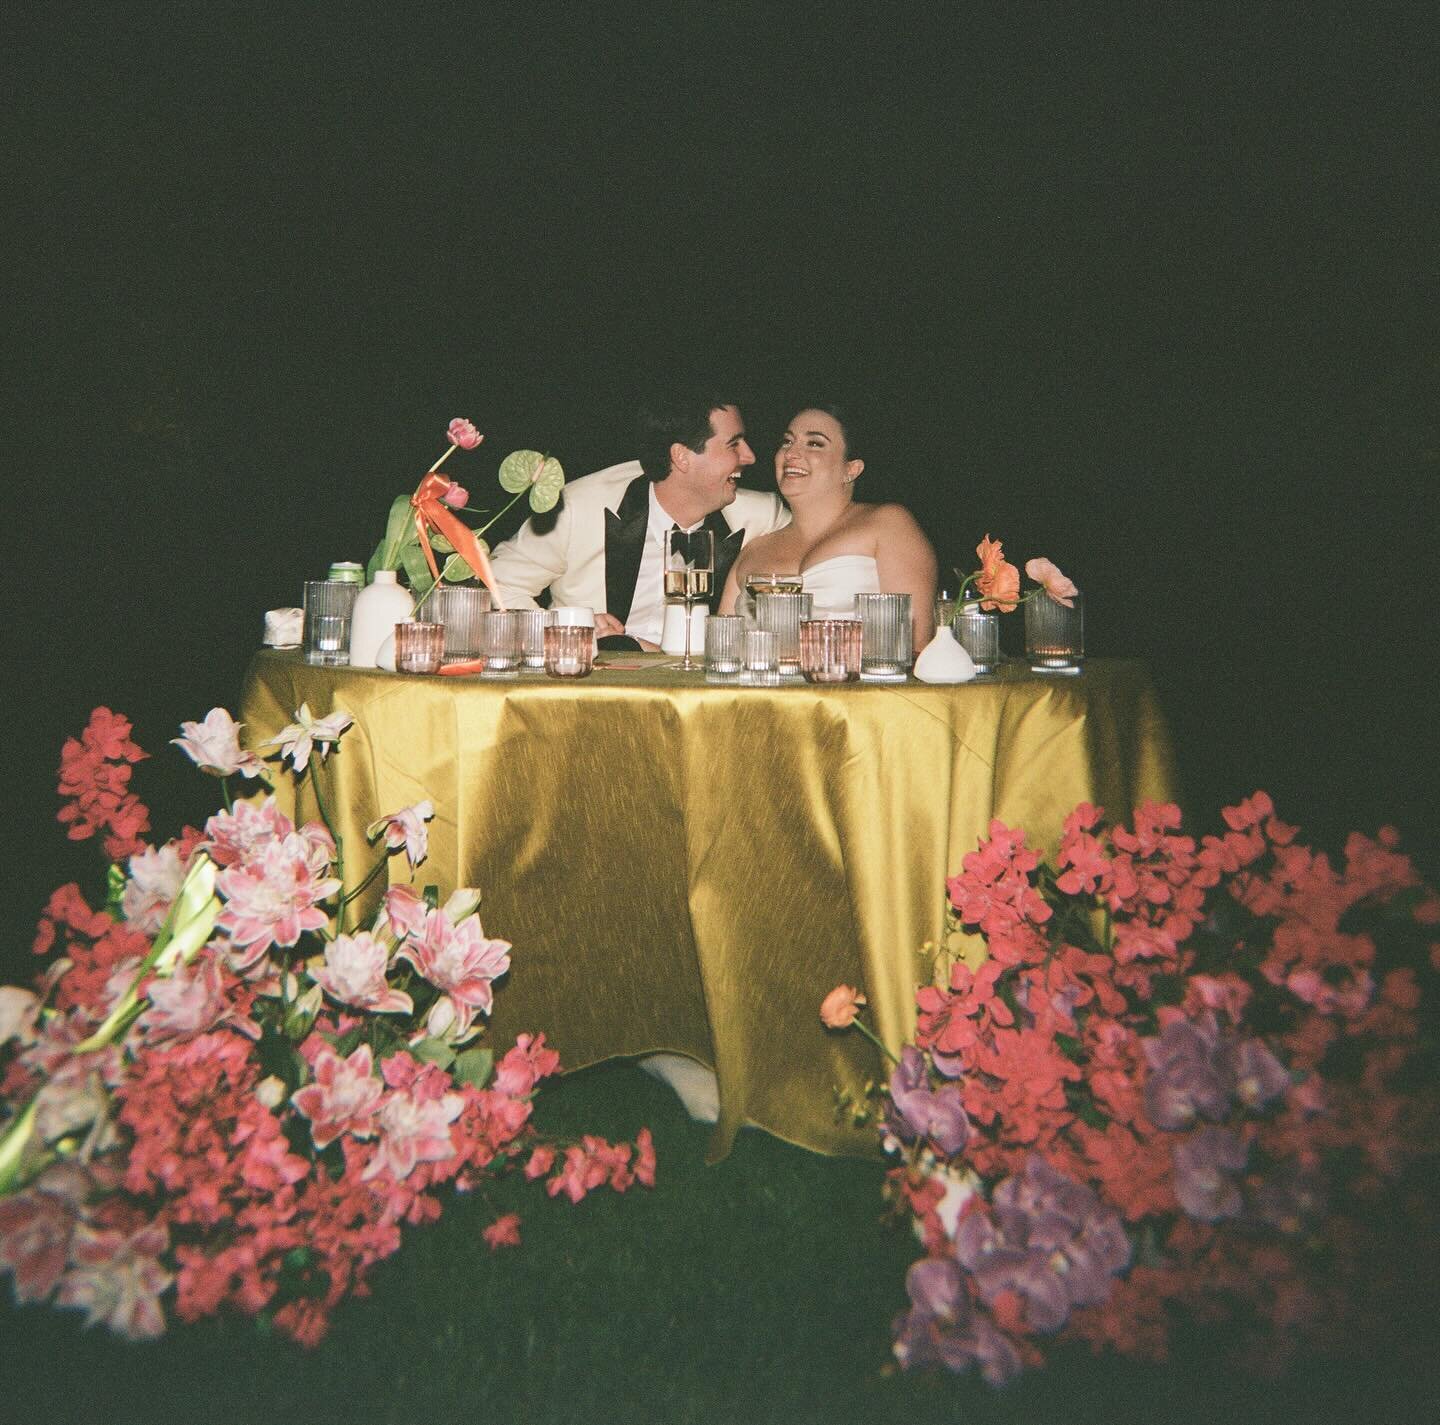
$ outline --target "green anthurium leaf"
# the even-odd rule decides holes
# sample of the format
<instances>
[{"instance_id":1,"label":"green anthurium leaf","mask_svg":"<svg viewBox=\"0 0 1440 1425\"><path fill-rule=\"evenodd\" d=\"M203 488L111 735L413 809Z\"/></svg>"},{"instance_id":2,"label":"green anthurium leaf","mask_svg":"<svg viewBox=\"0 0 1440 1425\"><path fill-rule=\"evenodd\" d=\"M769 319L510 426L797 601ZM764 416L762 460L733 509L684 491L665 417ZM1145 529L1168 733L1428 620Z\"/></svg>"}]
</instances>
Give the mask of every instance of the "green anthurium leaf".
<instances>
[{"instance_id":1,"label":"green anthurium leaf","mask_svg":"<svg viewBox=\"0 0 1440 1425\"><path fill-rule=\"evenodd\" d=\"M553 457L531 450L514 451L501 463L498 479L503 489L513 494L528 490L531 508L540 513L555 506L564 483L564 472L559 462Z\"/></svg>"},{"instance_id":2,"label":"green anthurium leaf","mask_svg":"<svg viewBox=\"0 0 1440 1425\"><path fill-rule=\"evenodd\" d=\"M565 482L565 478L562 466L553 457L549 457L543 463L530 490L529 503L533 512L543 513L552 509L558 501Z\"/></svg>"},{"instance_id":3,"label":"green anthurium leaf","mask_svg":"<svg viewBox=\"0 0 1440 1425\"><path fill-rule=\"evenodd\" d=\"M453 544L440 532L432 529L429 536L432 547L437 554L451 554L455 552Z\"/></svg>"},{"instance_id":4,"label":"green anthurium leaf","mask_svg":"<svg viewBox=\"0 0 1440 1425\"><path fill-rule=\"evenodd\" d=\"M486 1046L464 1050L456 1057L452 1072L457 1082L471 1085L478 1089L483 1088L488 1081L493 1067L494 1056L492 1050Z\"/></svg>"},{"instance_id":5,"label":"green anthurium leaf","mask_svg":"<svg viewBox=\"0 0 1440 1425\"><path fill-rule=\"evenodd\" d=\"M533 483L533 479L545 457L539 452L531 450L519 450L510 453L501 463L498 474L500 486L509 493L514 494L526 489Z\"/></svg>"},{"instance_id":6,"label":"green anthurium leaf","mask_svg":"<svg viewBox=\"0 0 1440 1425\"><path fill-rule=\"evenodd\" d=\"M434 582L422 551L417 543L403 547L401 554L401 566L405 571L412 592L417 599L428 593Z\"/></svg>"},{"instance_id":7,"label":"green anthurium leaf","mask_svg":"<svg viewBox=\"0 0 1440 1425\"><path fill-rule=\"evenodd\" d=\"M434 1063L445 1069L449 1069L456 1059L455 1051L441 1040L432 1037L428 1037L411 1047L410 1052L423 1062Z\"/></svg>"},{"instance_id":8,"label":"green anthurium leaf","mask_svg":"<svg viewBox=\"0 0 1440 1425\"><path fill-rule=\"evenodd\" d=\"M474 572L463 556L457 553L451 556L442 569L442 579L454 583L473 577ZM480 544L488 553L489 545L481 539Z\"/></svg>"}]
</instances>

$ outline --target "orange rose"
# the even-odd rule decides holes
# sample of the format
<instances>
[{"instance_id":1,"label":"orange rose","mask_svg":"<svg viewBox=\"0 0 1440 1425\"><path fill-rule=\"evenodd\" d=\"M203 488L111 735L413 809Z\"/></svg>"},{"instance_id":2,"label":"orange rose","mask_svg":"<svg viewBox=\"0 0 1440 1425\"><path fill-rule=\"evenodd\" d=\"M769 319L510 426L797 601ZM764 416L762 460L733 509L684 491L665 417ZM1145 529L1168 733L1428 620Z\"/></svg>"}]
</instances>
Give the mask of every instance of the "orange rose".
<instances>
[{"instance_id":1,"label":"orange rose","mask_svg":"<svg viewBox=\"0 0 1440 1425\"><path fill-rule=\"evenodd\" d=\"M1002 542L989 538L988 533L977 547L977 554L982 562L976 578L976 587L982 597L981 609L985 611L999 608L1003 611L1011 611L1018 601L1020 584L1019 570L1004 560Z\"/></svg>"},{"instance_id":2,"label":"orange rose","mask_svg":"<svg viewBox=\"0 0 1440 1425\"><path fill-rule=\"evenodd\" d=\"M841 984L834 988L825 998L821 1005L820 1016L824 1025L833 1029L848 1028L856 1019L859 1006L866 1004L866 998L860 991Z\"/></svg>"}]
</instances>

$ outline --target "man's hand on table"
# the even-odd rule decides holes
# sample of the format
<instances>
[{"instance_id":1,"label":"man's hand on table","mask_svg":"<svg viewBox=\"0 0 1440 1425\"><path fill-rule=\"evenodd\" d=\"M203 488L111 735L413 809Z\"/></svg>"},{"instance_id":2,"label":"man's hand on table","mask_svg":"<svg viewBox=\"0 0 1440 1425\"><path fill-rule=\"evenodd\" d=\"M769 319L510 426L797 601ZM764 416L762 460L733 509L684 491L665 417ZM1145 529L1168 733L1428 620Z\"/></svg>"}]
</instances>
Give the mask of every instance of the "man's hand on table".
<instances>
[{"instance_id":1,"label":"man's hand on table","mask_svg":"<svg viewBox=\"0 0 1440 1425\"><path fill-rule=\"evenodd\" d=\"M616 636L627 636L622 622L607 612L596 612L595 617L595 632L597 640L602 638ZM644 651L653 652L661 651L658 644L634 637L633 641Z\"/></svg>"}]
</instances>

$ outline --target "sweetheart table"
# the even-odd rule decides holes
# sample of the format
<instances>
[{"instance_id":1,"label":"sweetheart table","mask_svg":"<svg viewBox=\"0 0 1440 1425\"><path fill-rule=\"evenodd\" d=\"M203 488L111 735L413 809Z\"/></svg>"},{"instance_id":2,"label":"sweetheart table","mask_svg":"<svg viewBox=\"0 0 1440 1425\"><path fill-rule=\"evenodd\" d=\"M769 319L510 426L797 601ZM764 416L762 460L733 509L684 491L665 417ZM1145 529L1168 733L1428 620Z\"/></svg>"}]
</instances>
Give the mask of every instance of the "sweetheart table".
<instances>
[{"instance_id":1,"label":"sweetheart table","mask_svg":"<svg viewBox=\"0 0 1440 1425\"><path fill-rule=\"evenodd\" d=\"M428 797L436 807L416 886L479 887L485 933L513 942L511 971L498 985L490 1041L502 1052L518 1033L543 1031L570 1070L611 1058L673 1051L714 1069L721 1101L708 1156L721 1159L746 1123L818 1152L874 1155L875 1131L835 1121L835 1088L857 1095L883 1068L860 1035L826 1032L817 1016L821 998L839 982L864 987L877 1033L895 1049L913 1027L913 990L928 968L920 947L945 937L945 882L996 816L1052 851L1068 811L1086 799L1124 817L1139 801L1175 798L1172 746L1147 671L1138 661L1092 659L1078 677L1035 676L1021 663L966 685L886 684L723 686L677 670L662 656L629 656L583 680L453 678L307 666L298 653L264 650L250 664L241 703L248 747L276 734L303 702L316 717L344 709L356 719L325 763L310 763L348 852L347 884L356 885L371 857L360 854L369 822ZM279 778L278 801L298 822L319 816L309 779ZM388 864L392 879L407 879L408 863L398 854ZM377 884L358 905L372 913L383 889Z\"/></svg>"}]
</instances>

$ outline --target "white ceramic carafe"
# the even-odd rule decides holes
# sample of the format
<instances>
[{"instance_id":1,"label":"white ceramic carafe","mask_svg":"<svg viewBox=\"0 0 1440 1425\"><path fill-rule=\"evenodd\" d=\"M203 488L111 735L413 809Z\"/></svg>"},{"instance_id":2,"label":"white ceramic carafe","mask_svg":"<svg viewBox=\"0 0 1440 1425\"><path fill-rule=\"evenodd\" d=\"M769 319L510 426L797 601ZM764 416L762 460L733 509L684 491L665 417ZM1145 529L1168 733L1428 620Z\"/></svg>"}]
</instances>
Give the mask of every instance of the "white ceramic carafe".
<instances>
[{"instance_id":1,"label":"white ceramic carafe","mask_svg":"<svg viewBox=\"0 0 1440 1425\"><path fill-rule=\"evenodd\" d=\"M350 651L350 666L372 668L377 667L377 652L385 639L393 634L395 625L411 616L414 607L411 593L398 584L396 572L392 570L377 570L372 583L361 590L356 599L352 615Z\"/></svg>"}]
</instances>

